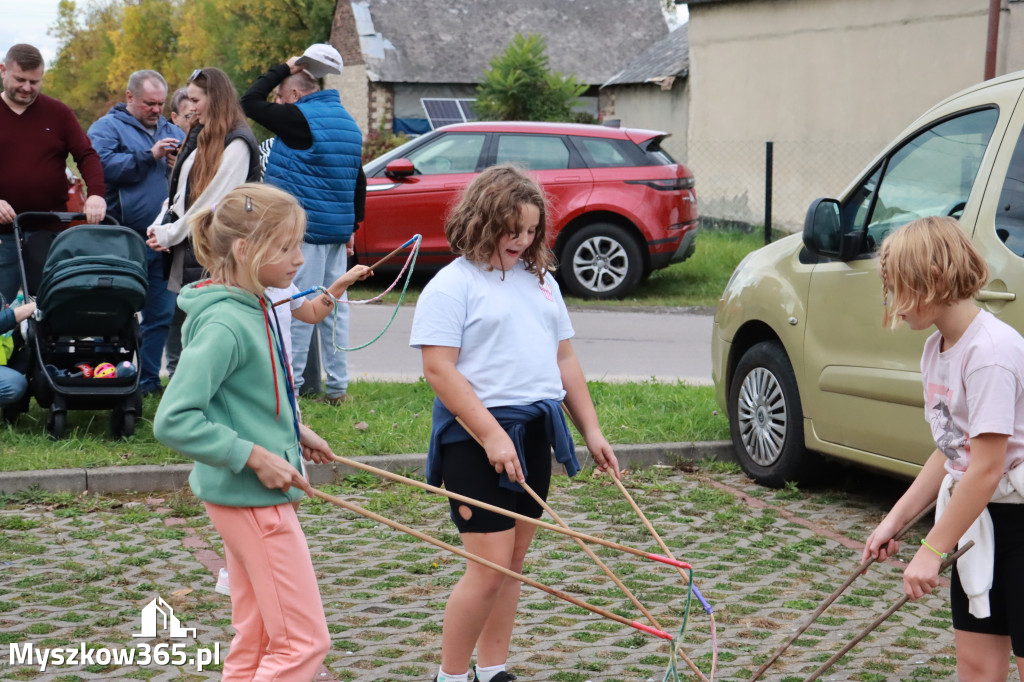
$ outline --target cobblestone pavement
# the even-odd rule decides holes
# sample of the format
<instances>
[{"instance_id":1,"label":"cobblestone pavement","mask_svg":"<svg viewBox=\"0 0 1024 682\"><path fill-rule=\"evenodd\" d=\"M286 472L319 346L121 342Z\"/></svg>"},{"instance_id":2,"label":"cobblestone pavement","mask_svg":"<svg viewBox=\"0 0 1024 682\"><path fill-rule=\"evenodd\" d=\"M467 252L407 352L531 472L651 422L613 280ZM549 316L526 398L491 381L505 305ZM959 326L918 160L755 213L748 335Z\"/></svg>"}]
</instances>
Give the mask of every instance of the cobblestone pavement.
<instances>
[{"instance_id":1,"label":"cobblestone pavement","mask_svg":"<svg viewBox=\"0 0 1024 682\"><path fill-rule=\"evenodd\" d=\"M189 491L157 497L100 497L28 492L0 500L0 680L217 680L219 665L198 673L193 665L117 665L97 654L90 665L51 666L45 672L17 660L31 642L35 648L131 648L184 642L185 658L218 646L221 660L231 638L229 599L213 592L222 544ZM716 612L719 680L744 680L859 563L859 544L898 494L899 485L859 472L846 472L832 480L840 487L774 491L758 487L729 465L704 464L683 470L660 467L629 472L623 480L676 556L693 564L695 581ZM437 668L444 601L462 569L462 560L430 545L317 500L304 501L301 516L314 558L333 642L320 678L325 681L430 680ZM526 586L523 591L509 666L522 680L592 681L662 681L670 660L667 643ZM945 587L904 608L860 644L822 679L861 681L955 679L955 659ZM801 680L902 595L898 565L874 566L766 673L766 680ZM659 549L608 478L584 474L573 480L557 477L550 504L575 529L649 551ZM643 622L638 610L569 538L540 530L527 561L526 574L589 603ZM443 498L361 473L325 490L453 544L459 544ZM595 549L666 630L679 632L687 593L678 573L668 567L604 548ZM167 602L183 627L196 629L195 638L139 638L142 609L158 596ZM693 604L681 649L710 677L713 646L710 618ZM680 680L698 677L680 661ZM924 526L908 537L922 537Z\"/></svg>"}]
</instances>

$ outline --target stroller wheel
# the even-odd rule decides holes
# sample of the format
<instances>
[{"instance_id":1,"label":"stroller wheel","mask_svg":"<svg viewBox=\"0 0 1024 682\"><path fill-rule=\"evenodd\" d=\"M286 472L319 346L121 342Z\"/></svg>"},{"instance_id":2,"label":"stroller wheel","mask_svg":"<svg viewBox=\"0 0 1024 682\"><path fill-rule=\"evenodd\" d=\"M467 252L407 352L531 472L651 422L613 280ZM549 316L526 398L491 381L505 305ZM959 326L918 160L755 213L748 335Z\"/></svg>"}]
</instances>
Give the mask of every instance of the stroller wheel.
<instances>
[{"instance_id":1,"label":"stroller wheel","mask_svg":"<svg viewBox=\"0 0 1024 682\"><path fill-rule=\"evenodd\" d=\"M112 436L116 439L123 439L131 437L134 433L136 416L134 410L125 410L122 408L115 408L111 417L111 430Z\"/></svg>"},{"instance_id":2,"label":"stroller wheel","mask_svg":"<svg viewBox=\"0 0 1024 682\"><path fill-rule=\"evenodd\" d=\"M47 430L51 438L58 441L64 434L66 419L66 413L62 411L50 411L47 422Z\"/></svg>"}]
</instances>

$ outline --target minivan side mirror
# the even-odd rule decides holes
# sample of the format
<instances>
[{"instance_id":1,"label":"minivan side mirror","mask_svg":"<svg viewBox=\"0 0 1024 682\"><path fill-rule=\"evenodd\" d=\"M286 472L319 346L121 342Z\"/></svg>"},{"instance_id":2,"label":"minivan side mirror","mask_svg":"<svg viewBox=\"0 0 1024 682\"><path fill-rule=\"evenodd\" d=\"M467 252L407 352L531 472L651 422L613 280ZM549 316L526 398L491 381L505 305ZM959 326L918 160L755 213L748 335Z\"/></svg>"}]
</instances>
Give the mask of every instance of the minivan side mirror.
<instances>
[{"instance_id":1,"label":"minivan side mirror","mask_svg":"<svg viewBox=\"0 0 1024 682\"><path fill-rule=\"evenodd\" d=\"M396 179L408 177L415 173L415 168L412 162L407 159L401 158L392 161L385 166L385 175L391 179Z\"/></svg>"},{"instance_id":2,"label":"minivan side mirror","mask_svg":"<svg viewBox=\"0 0 1024 682\"><path fill-rule=\"evenodd\" d=\"M840 207L838 200L827 198L819 198L812 202L806 215L803 233L803 241L806 248L815 255L847 261L852 260L861 254L863 243L863 235L859 231L843 232Z\"/></svg>"}]
</instances>

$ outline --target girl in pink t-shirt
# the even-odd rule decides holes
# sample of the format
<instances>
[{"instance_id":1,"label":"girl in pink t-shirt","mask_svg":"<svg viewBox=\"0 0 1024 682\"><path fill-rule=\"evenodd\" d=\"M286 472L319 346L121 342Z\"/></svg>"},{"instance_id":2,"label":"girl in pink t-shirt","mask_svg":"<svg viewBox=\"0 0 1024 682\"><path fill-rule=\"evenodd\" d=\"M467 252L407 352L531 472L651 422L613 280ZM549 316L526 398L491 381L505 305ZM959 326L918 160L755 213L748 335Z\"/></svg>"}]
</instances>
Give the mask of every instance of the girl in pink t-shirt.
<instances>
[{"instance_id":1,"label":"girl in pink t-shirt","mask_svg":"<svg viewBox=\"0 0 1024 682\"><path fill-rule=\"evenodd\" d=\"M868 539L862 556L884 560L899 550L894 533L936 499L936 520L904 572L905 593L915 600L937 587L941 561L960 544L972 539L976 544L954 565L951 592L959 680L1006 680L1011 650L1016 658L1019 674L1024 681L1024 547L1024 467L1017 467L1024 458L1024 340L1016 331L976 305L973 299L988 280L988 266L955 219L931 216L912 222L889 235L880 247L879 266L886 306L884 323L894 328L902 319L913 330L938 329L925 343L921 362L926 415L937 446L912 484Z\"/></svg>"}]
</instances>

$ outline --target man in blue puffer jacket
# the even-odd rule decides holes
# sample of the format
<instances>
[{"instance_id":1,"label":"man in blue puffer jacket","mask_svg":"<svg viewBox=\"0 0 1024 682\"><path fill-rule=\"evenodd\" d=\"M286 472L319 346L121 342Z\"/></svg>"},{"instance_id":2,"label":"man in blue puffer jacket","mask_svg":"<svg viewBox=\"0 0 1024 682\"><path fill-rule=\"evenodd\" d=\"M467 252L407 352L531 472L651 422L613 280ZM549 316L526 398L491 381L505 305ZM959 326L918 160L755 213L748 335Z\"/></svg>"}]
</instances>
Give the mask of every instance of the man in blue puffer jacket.
<instances>
[{"instance_id":1,"label":"man in blue puffer jacket","mask_svg":"<svg viewBox=\"0 0 1024 682\"><path fill-rule=\"evenodd\" d=\"M141 70L132 74L129 79L125 103L119 103L89 128L88 136L102 163L106 188L107 214L136 231L145 239L145 230L156 219L167 196L169 178L177 148L184 136L182 131L162 116L168 89L165 79L157 71ZM175 293L168 292L161 253L147 249L149 287L141 324L142 344L139 350L140 371L139 380L143 394L160 391L159 374L163 350L174 309Z\"/></svg>"},{"instance_id":2,"label":"man in blue puffer jacket","mask_svg":"<svg viewBox=\"0 0 1024 682\"><path fill-rule=\"evenodd\" d=\"M278 135L266 162L264 181L284 189L296 197L307 213L307 227L302 248L304 260L293 283L302 291L315 286L328 286L347 271L353 233L363 216L366 182L361 165L362 133L350 114L342 107L338 90L320 90L318 79L329 73L340 73L342 62L340 54L328 44L313 45L302 57L294 57L263 74L240 99L246 115ZM319 324L323 365L327 375L324 400L331 405L347 399L348 374L346 353L335 348L348 346L348 306L344 305ZM296 391L301 390L313 330L311 325L292 319L292 365ZM275 102L269 102L267 96L277 87Z\"/></svg>"}]
</instances>

